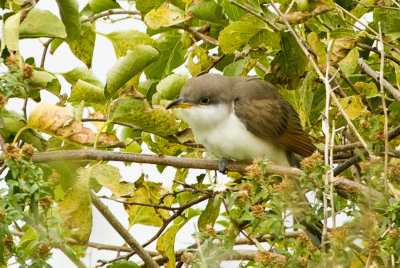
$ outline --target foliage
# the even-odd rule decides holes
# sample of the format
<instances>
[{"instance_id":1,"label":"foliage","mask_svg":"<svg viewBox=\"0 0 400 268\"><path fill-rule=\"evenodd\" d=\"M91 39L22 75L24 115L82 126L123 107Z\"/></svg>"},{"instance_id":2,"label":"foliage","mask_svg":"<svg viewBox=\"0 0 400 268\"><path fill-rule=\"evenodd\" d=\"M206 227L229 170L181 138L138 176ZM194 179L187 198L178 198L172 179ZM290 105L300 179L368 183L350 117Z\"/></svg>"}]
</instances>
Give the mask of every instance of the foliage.
<instances>
[{"instance_id":1,"label":"foliage","mask_svg":"<svg viewBox=\"0 0 400 268\"><path fill-rule=\"evenodd\" d=\"M204 0L200 1L178 0L167 1L153 0L90 0L84 8L75 0L57 0L59 12L53 13L19 1L0 1L4 10L1 49L1 63L5 70L0 77L0 143L1 147L0 232L0 268L17 261L22 267L51 267L47 262L53 249L59 249L79 267L85 267L80 258L85 255L92 229L92 204L98 204L92 196L104 187L113 193L107 198L124 203L130 227L136 224L152 225L159 230L143 247L156 240L158 255L152 259L167 268L189 263L194 267L218 267L222 261L241 260L243 267L320 267L328 263L333 267L397 267L400 263L400 240L399 161L400 85L399 4L395 1L306 1ZM190 75L194 76L212 70L228 76L255 75L274 84L298 113L303 127L320 150L328 149L325 161L319 153L302 160L303 175L294 179L283 171L268 175L268 163L254 163L242 174L229 172L230 182L225 185L216 184L216 178L206 172L196 178L197 183L187 184L189 168L198 168L189 158L203 158L204 149L196 143L186 123L179 119L179 115L165 109L165 105L177 97ZM153 160L161 174L176 156L186 165L178 164L172 188L166 188L145 173L133 182L121 177L119 170L106 162L112 160L142 163L148 161L140 152L145 146L154 153ZM91 70L97 34L105 36L112 44L117 58L102 82ZM64 41L85 67L77 67L63 74L52 73L44 68L48 47L53 54ZM104 22L114 23L113 17L137 22L138 17L146 26L146 33L131 29L104 34L96 31L96 24ZM42 63L20 56L19 41L25 38L45 39ZM193 234L197 243L182 250L175 249L176 236L181 228L195 220L199 229ZM308 225L319 228L329 220L342 218L323 230L324 245L318 249L302 231ZM39 102L29 115L6 104L13 98ZM132 253L125 260L115 259L106 267L139 267L138 263L128 260ZM42 90L60 97L60 103L52 104L40 101ZM131 243L133 238L122 235L134 252L146 254L144 249ZM72 86L67 95L60 95L62 77ZM316 197L310 205L299 197L299 191ZM62 158L42 160L53 152L60 152ZM239 248L240 243L252 245L252 250L245 252ZM69 161L71 152L83 152L75 161ZM118 149L137 158L127 161ZM118 222L104 211L100 209L109 222ZM82 123L92 121L96 128L90 128ZM195 206L202 201L205 207L202 211ZM304 215L297 223L292 215ZM101 149L84 154L88 148ZM382 67L384 82L378 77ZM340 186L340 180L351 186ZM91 117L82 118L88 111Z\"/></svg>"}]
</instances>

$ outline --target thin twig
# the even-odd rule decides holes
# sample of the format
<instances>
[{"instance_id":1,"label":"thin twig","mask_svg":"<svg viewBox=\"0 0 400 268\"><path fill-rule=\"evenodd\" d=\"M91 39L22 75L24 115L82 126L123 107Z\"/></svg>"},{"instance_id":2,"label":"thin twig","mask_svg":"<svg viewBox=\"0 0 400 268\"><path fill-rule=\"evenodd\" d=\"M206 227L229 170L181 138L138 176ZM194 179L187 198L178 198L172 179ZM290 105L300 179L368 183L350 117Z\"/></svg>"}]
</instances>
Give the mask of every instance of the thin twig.
<instances>
[{"instance_id":1,"label":"thin twig","mask_svg":"<svg viewBox=\"0 0 400 268\"><path fill-rule=\"evenodd\" d=\"M333 167L334 161L333 156L333 152L335 137L335 131L336 133L335 126L335 122L333 119L332 124L332 131L330 147L331 151L330 152L330 162L329 160L330 167L330 173L329 171L330 179L330 198L331 210L332 224L332 228L336 228L336 219L334 201L334 189L333 182L334 178L333 171Z\"/></svg>"},{"instance_id":2,"label":"thin twig","mask_svg":"<svg viewBox=\"0 0 400 268\"><path fill-rule=\"evenodd\" d=\"M340 112L352 130L356 137L365 149L367 151L369 151L368 148L367 144L357 130L351 120L347 114L344 110L342 106L337 98L334 93L335 92L331 92L331 96Z\"/></svg>"},{"instance_id":3,"label":"thin twig","mask_svg":"<svg viewBox=\"0 0 400 268\"><path fill-rule=\"evenodd\" d=\"M279 32L280 30L279 28L269 21L263 17L259 14L255 12L243 5L235 1L231 0L230 1L230 3L242 9L252 15L263 21L273 28L275 30L273 31Z\"/></svg>"},{"instance_id":4,"label":"thin twig","mask_svg":"<svg viewBox=\"0 0 400 268\"><path fill-rule=\"evenodd\" d=\"M191 28L187 25L174 25L170 27L181 29L191 33L197 38L202 39L213 45L218 46L219 46L219 41L207 35L197 31L195 29Z\"/></svg>"},{"instance_id":5,"label":"thin twig","mask_svg":"<svg viewBox=\"0 0 400 268\"><path fill-rule=\"evenodd\" d=\"M337 8L341 10L353 19L359 23L364 27L374 34L374 36L371 36L377 41L379 41L379 33L378 33L373 29L369 26L360 20L350 12L345 9L338 4L335 4ZM385 41L383 41L384 44L388 46L394 51L395 51L399 54L400 54L400 50L396 47L393 45ZM355 25L352 26L356 27Z\"/></svg>"},{"instance_id":6,"label":"thin twig","mask_svg":"<svg viewBox=\"0 0 400 268\"><path fill-rule=\"evenodd\" d=\"M129 15L138 15L142 14L138 11L120 10L108 10L91 17L85 19L81 19L81 23L90 22L92 22L100 18L105 17L112 15L122 15L120 14Z\"/></svg>"},{"instance_id":7,"label":"thin twig","mask_svg":"<svg viewBox=\"0 0 400 268\"><path fill-rule=\"evenodd\" d=\"M358 67L372 78L379 83L382 83L385 88L390 92L397 101L400 101L400 91L383 78L381 81L379 74L378 74L370 67L365 62L362 58L359 58L358 61Z\"/></svg>"},{"instance_id":8,"label":"thin twig","mask_svg":"<svg viewBox=\"0 0 400 268\"><path fill-rule=\"evenodd\" d=\"M282 19L289 31L296 40L298 44L305 54L312 64L316 72L321 80L323 81L325 78L324 74L321 72L318 66L313 57L313 56L305 46L304 44L299 38L289 23L286 17L280 10L276 5L273 0L270 0L271 5L273 8Z\"/></svg>"},{"instance_id":9,"label":"thin twig","mask_svg":"<svg viewBox=\"0 0 400 268\"><path fill-rule=\"evenodd\" d=\"M378 8L392 10L400 11L400 8L386 6L378 5L368 5L360 1L356 0L357 3L365 7L366 8Z\"/></svg>"},{"instance_id":10,"label":"thin twig","mask_svg":"<svg viewBox=\"0 0 400 268\"><path fill-rule=\"evenodd\" d=\"M166 210L172 210L172 211L181 209L179 207L175 208L161 205L148 203L143 203L131 201L127 201L119 200L105 196L99 196L99 198L105 199L128 205L136 205L140 206L149 207Z\"/></svg>"},{"instance_id":11,"label":"thin twig","mask_svg":"<svg viewBox=\"0 0 400 268\"><path fill-rule=\"evenodd\" d=\"M330 99L330 94L332 90L329 82L330 78L329 76L330 62L329 58L333 42L332 38L328 43L326 56L327 58L327 64L326 71L324 79L325 91L325 110L324 117L322 121L322 127L325 137L324 160L325 166L330 166L331 163L329 162L330 158L329 156L330 130L329 121ZM326 247L325 243L327 239L327 229L328 207L327 201L328 189L324 187L323 196L323 225L321 246L323 252L326 252ZM332 169L327 171L324 175L324 184L327 186L329 182L329 178L330 174L328 174L333 172Z\"/></svg>"},{"instance_id":12,"label":"thin twig","mask_svg":"<svg viewBox=\"0 0 400 268\"><path fill-rule=\"evenodd\" d=\"M154 236L147 241L147 242L142 245L142 247L145 247L150 244L157 239L171 222L178 217L187 209L193 206L210 198L212 196L207 195L191 201L180 207L178 211L174 213L171 217L166 220L165 221L163 225Z\"/></svg>"},{"instance_id":13,"label":"thin twig","mask_svg":"<svg viewBox=\"0 0 400 268\"><path fill-rule=\"evenodd\" d=\"M382 57L382 56L392 61L398 65L400 65L400 60L396 58L390 54L388 54L383 51L378 50L378 49L368 45L361 43L357 43L356 47L357 46L362 49L374 52L375 53L380 57Z\"/></svg>"},{"instance_id":14,"label":"thin twig","mask_svg":"<svg viewBox=\"0 0 400 268\"><path fill-rule=\"evenodd\" d=\"M42 45L44 46L42 55L41 60L40 68L44 68L45 61L48 49L49 46L54 39L55 38L51 38Z\"/></svg>"},{"instance_id":15,"label":"thin twig","mask_svg":"<svg viewBox=\"0 0 400 268\"><path fill-rule=\"evenodd\" d=\"M149 254L144 249L131 235L124 227L115 217L106 205L102 203L95 193L90 190L90 194L93 204L110 224L120 235L135 252L137 254L138 254L148 267L155 268L159 267Z\"/></svg>"},{"instance_id":16,"label":"thin twig","mask_svg":"<svg viewBox=\"0 0 400 268\"><path fill-rule=\"evenodd\" d=\"M28 98L26 98L25 100L24 98L24 103L22 108L23 114L24 119L27 121L27 108Z\"/></svg>"},{"instance_id":17,"label":"thin twig","mask_svg":"<svg viewBox=\"0 0 400 268\"><path fill-rule=\"evenodd\" d=\"M216 65L225 57L225 54L221 55L223 56L218 57L218 59L217 59L209 66L204 70L197 74L196 76L200 76L207 73Z\"/></svg>"},{"instance_id":18,"label":"thin twig","mask_svg":"<svg viewBox=\"0 0 400 268\"><path fill-rule=\"evenodd\" d=\"M380 83L380 90L382 102L382 107L384 115L384 169L383 176L385 187L385 192L387 192L388 188L388 180L387 176L388 164L388 153L389 149L388 144L388 130L387 126L388 122L387 113L387 108L386 104L384 88L383 83ZM383 38L381 28L381 23L379 20L378 24L380 40L381 50L380 58L381 56L380 66L379 81L383 81L384 71L384 51Z\"/></svg>"},{"instance_id":19,"label":"thin twig","mask_svg":"<svg viewBox=\"0 0 400 268\"><path fill-rule=\"evenodd\" d=\"M21 11L20 22L21 23L24 21L28 14L35 6L39 1L40 0L25 0L20 7L21 7Z\"/></svg>"},{"instance_id":20,"label":"thin twig","mask_svg":"<svg viewBox=\"0 0 400 268\"><path fill-rule=\"evenodd\" d=\"M358 89L355 86L350 80L339 66L337 66L337 69L339 72L340 77L344 80L355 93L362 98L363 103L367 106L368 110L372 112L372 107L369 101L365 95Z\"/></svg>"}]
</instances>

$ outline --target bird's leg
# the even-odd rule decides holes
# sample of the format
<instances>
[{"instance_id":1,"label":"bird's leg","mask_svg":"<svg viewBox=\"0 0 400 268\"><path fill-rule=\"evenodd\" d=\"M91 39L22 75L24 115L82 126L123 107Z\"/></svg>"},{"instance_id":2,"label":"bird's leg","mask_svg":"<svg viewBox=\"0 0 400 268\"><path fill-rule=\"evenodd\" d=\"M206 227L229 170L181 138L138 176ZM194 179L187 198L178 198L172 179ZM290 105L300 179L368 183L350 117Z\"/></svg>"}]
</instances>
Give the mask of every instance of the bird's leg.
<instances>
[{"instance_id":1,"label":"bird's leg","mask_svg":"<svg viewBox=\"0 0 400 268\"><path fill-rule=\"evenodd\" d=\"M227 174L226 166L229 159L224 157L222 157L219 162L218 165L218 171L222 173L223 174Z\"/></svg>"}]
</instances>

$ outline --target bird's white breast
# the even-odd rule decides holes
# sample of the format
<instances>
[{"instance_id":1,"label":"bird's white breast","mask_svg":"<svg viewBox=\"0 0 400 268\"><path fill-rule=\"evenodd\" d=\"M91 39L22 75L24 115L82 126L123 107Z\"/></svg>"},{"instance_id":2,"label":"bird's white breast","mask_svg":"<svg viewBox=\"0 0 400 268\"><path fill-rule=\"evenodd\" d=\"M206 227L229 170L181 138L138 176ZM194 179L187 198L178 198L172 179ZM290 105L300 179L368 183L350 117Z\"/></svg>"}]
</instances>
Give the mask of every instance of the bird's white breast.
<instances>
[{"instance_id":1,"label":"bird's white breast","mask_svg":"<svg viewBox=\"0 0 400 268\"><path fill-rule=\"evenodd\" d=\"M209 105L205 106L196 106L184 109L181 109L181 115L184 121L188 123L192 130L198 142L204 145L208 151L219 157L224 157L236 160L249 161L256 160L267 160L282 165L289 166L285 150L271 143L257 137L247 130L244 124L237 118L228 105Z\"/></svg>"}]
</instances>

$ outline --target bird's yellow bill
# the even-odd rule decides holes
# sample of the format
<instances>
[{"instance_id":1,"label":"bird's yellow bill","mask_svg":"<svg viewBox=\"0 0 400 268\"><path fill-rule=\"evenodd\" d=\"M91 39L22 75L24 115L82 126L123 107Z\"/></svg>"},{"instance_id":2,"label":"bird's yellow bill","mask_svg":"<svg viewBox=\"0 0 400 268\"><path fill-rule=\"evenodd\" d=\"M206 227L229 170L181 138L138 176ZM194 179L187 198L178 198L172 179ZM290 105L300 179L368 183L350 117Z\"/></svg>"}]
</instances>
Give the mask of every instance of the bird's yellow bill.
<instances>
[{"instance_id":1,"label":"bird's yellow bill","mask_svg":"<svg viewBox=\"0 0 400 268\"><path fill-rule=\"evenodd\" d=\"M178 108L188 108L194 106L194 104L193 103L178 99L176 100L171 102L167 107L167 109Z\"/></svg>"}]
</instances>

